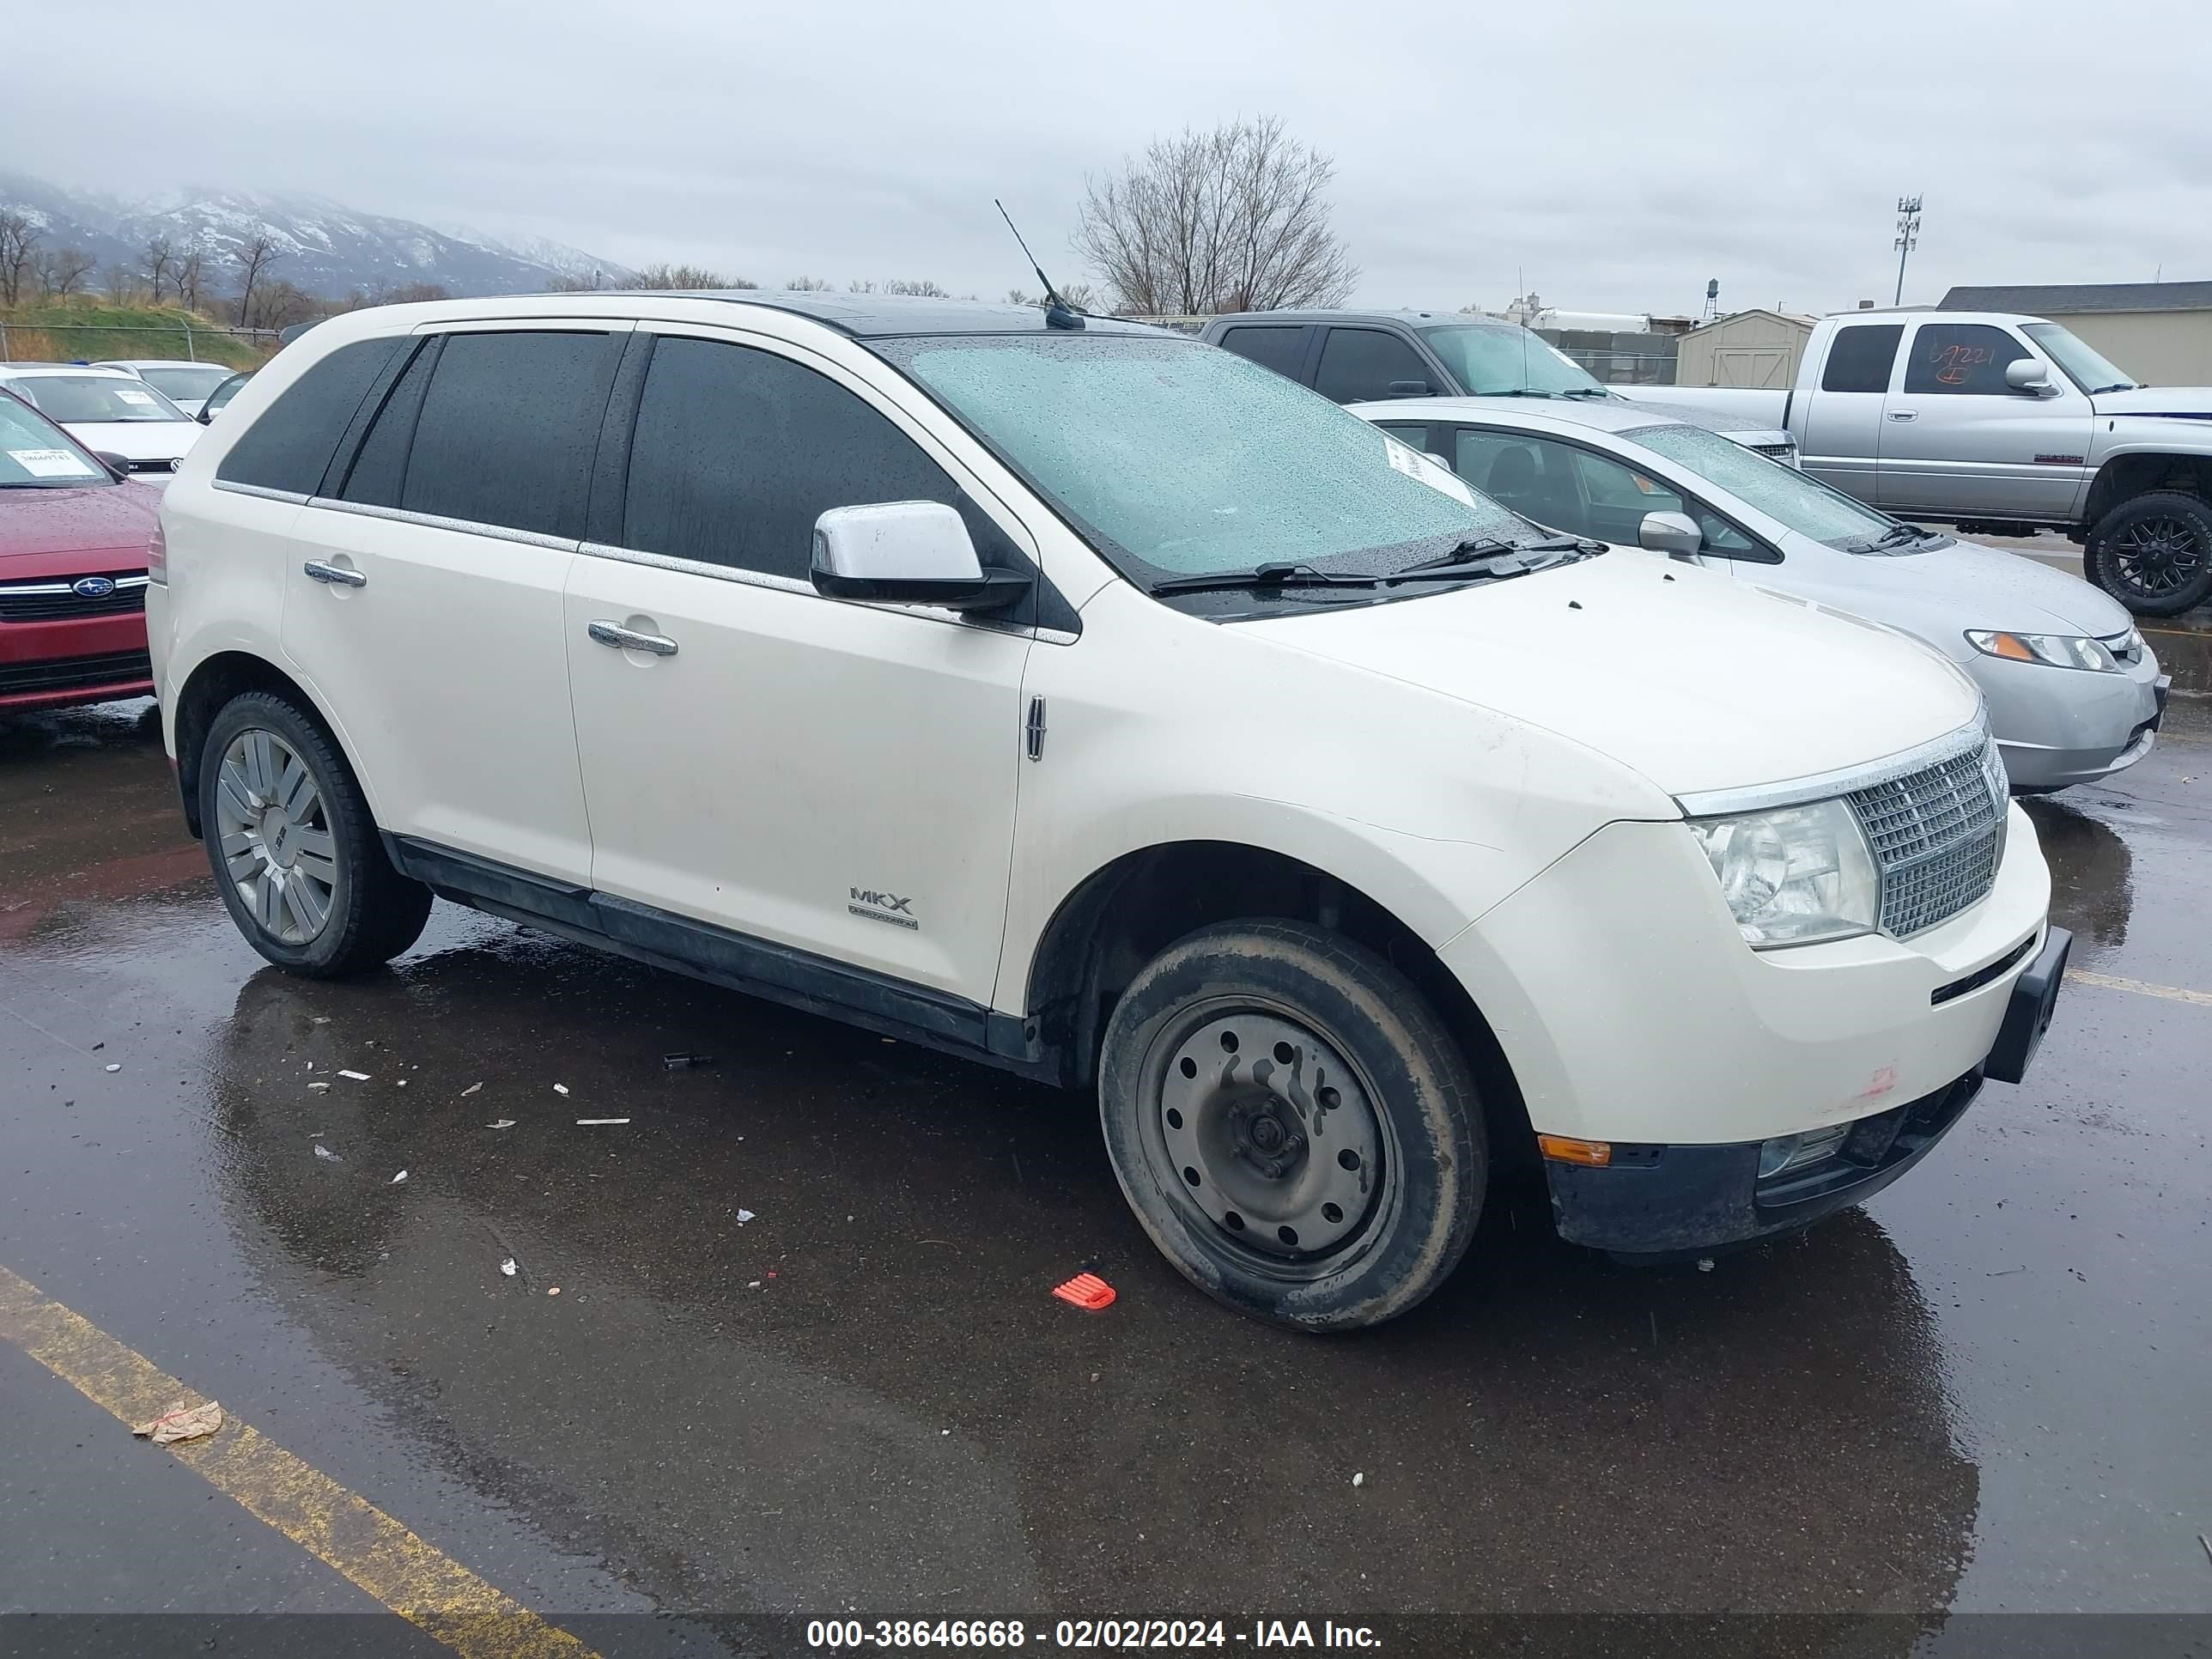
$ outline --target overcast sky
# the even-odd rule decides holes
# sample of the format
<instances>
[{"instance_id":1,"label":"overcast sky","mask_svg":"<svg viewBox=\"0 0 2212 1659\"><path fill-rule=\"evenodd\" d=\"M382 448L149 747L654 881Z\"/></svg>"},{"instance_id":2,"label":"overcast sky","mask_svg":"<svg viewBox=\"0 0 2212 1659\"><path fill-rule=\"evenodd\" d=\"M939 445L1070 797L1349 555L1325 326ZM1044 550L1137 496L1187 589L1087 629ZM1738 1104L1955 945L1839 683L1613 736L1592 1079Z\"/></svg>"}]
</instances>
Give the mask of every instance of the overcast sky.
<instances>
[{"instance_id":1,"label":"overcast sky","mask_svg":"<svg viewBox=\"0 0 2212 1659\"><path fill-rule=\"evenodd\" d=\"M1524 281L1549 303L1576 309L1693 313L1717 276L1724 310L1767 304L1815 313L1893 294L1894 200L1917 191L1927 206L1905 297L1931 300L1957 283L2212 278L2212 21L2204 0L1923 0L1837 5L1589 0L1436 7L1133 0L1106 7L947 0L757 5L739 0L385 0L371 8L108 0L99 37L150 45L106 70L87 57L78 5L21 8L6 29L16 62L84 70L11 76L0 110L0 159L58 182L133 195L166 185L320 193L362 210L567 241L626 264L687 259L773 286L796 276L925 277L992 298L1029 278L989 204L1002 195L1056 280L1077 274L1068 242L1084 180L1163 132L1266 112L1336 161L1335 222L1361 269L1359 303L1502 307Z\"/></svg>"}]
</instances>

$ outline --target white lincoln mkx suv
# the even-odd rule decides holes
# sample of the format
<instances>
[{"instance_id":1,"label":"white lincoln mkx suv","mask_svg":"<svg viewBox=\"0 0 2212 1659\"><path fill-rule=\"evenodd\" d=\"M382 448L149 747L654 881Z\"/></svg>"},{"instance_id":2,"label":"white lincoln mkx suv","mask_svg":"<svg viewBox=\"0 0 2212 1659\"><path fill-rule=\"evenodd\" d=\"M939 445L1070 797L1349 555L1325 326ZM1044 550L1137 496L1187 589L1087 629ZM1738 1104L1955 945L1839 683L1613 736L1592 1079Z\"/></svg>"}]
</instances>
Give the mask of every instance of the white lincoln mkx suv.
<instances>
[{"instance_id":1,"label":"white lincoln mkx suv","mask_svg":"<svg viewBox=\"0 0 2212 1659\"><path fill-rule=\"evenodd\" d=\"M2033 828L2009 805L1973 686L1909 640L1637 550L1551 537L1325 398L1196 340L1054 309L751 293L484 300L362 311L321 324L255 376L193 451L166 496L148 616L167 747L230 913L262 954L295 973L338 976L408 950L436 896L740 989L1097 1094L1111 1164L1143 1228L1192 1281L1240 1310L1311 1329L1372 1324L1427 1295L1465 1252L1495 1170L1540 1167L1565 1238L1632 1257L1704 1252L1801 1225L1894 1179L1944 1134L1989 1076L2017 1081L2049 1017L2066 948Z\"/></svg>"}]
</instances>

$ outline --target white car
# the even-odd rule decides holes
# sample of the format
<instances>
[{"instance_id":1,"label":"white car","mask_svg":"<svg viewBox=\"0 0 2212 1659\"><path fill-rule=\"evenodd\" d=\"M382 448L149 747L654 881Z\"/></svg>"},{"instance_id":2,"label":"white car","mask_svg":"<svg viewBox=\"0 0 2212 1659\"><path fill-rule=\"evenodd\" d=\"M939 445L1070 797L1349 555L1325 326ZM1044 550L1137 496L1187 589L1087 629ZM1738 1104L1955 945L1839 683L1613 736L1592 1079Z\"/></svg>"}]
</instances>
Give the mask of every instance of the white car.
<instances>
[{"instance_id":1,"label":"white car","mask_svg":"<svg viewBox=\"0 0 2212 1659\"><path fill-rule=\"evenodd\" d=\"M1493 1169L1540 1158L1565 1237L1632 1255L1702 1253L1797 1227L1882 1187L1929 1151L1990 1077L2018 1081L2051 1013L2068 946L2032 823L2009 802L1973 683L1916 643L1644 552L1547 539L1416 452L1274 373L1182 336L1056 311L860 296L603 294L366 309L324 322L247 383L168 491L147 614L166 739L226 905L261 955L307 976L359 973L412 946L435 894L621 954L1097 1095L1109 1161L1144 1229L1184 1275L1235 1308L1308 1329L1370 1325L1417 1304L1468 1249Z\"/></svg>"},{"instance_id":2,"label":"white car","mask_svg":"<svg viewBox=\"0 0 2212 1659\"><path fill-rule=\"evenodd\" d=\"M122 371L87 366L9 364L0 367L0 385L32 404L92 452L122 463L133 476L150 483L164 483L204 429L153 386Z\"/></svg>"},{"instance_id":3,"label":"white car","mask_svg":"<svg viewBox=\"0 0 2212 1659\"><path fill-rule=\"evenodd\" d=\"M231 366L185 360L106 360L92 366L116 369L133 375L155 388L189 416L198 418L210 394L239 372Z\"/></svg>"},{"instance_id":4,"label":"white car","mask_svg":"<svg viewBox=\"0 0 2212 1659\"><path fill-rule=\"evenodd\" d=\"M1665 551L1769 590L1856 614L1910 634L1957 663L1983 690L2009 781L2016 793L2041 793L2114 775L2148 754L2163 717L2169 682L2126 610L2098 587L2028 559L1898 521L1801 471L1778 466L1671 414L1625 402L1528 404L1501 399L1427 399L1354 406L1386 431L1446 461L1468 483L1551 529Z\"/></svg>"}]
</instances>

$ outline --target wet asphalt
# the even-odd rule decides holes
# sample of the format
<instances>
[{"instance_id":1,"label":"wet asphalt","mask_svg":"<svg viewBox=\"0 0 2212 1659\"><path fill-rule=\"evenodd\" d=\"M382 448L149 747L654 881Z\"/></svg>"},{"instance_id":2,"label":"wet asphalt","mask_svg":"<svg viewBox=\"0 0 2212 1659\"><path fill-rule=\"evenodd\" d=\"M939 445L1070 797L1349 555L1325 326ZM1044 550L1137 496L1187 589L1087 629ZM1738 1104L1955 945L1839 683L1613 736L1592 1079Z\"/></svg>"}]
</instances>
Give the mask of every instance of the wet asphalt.
<instances>
[{"instance_id":1,"label":"wet asphalt","mask_svg":"<svg viewBox=\"0 0 2212 1659\"><path fill-rule=\"evenodd\" d=\"M1556 1242L1536 1196L1494 1202L1465 1267L1413 1316L1359 1337L1315 1340L1264 1329L1204 1300L1154 1255L1115 1189L1085 1100L592 953L447 905L392 971L348 984L307 984L269 969L234 932L177 811L160 745L126 706L0 724L0 1261L516 1598L609 1650L804 1651L796 1619L1774 1612L1889 1616L1857 1627L1850 1652L1985 1651L1971 1613L2212 1613L2211 1003L2075 982L2025 1086L1991 1085L1936 1154L1866 1208L1713 1269L1627 1270ZM121 1613L347 1611L363 1652L441 1650L10 1346L0 1341L0 1611L102 1615L39 1626L48 1651L160 1646ZM2124 778L2033 804L2080 970L2180 991L2212 992L2212 704L2177 698L2167 738ZM1119 1288L1109 1310L1080 1313L1047 1292L1086 1267Z\"/></svg>"}]
</instances>

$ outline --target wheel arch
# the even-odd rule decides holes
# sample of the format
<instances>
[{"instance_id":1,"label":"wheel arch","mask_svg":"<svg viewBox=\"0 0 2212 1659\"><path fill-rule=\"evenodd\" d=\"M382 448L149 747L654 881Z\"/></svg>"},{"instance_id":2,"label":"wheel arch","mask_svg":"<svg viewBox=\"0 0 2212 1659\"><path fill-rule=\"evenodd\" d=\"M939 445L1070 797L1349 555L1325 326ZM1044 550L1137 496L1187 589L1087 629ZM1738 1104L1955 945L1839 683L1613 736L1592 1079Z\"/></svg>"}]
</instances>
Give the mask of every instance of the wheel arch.
<instances>
[{"instance_id":1,"label":"wheel arch","mask_svg":"<svg viewBox=\"0 0 2212 1659\"><path fill-rule=\"evenodd\" d=\"M2137 496L2162 489L2181 490L2212 502L2212 456L2159 450L2132 450L2112 456L2102 465L2090 484L2083 511L2084 528L2092 531L2108 513Z\"/></svg>"},{"instance_id":2,"label":"wheel arch","mask_svg":"<svg viewBox=\"0 0 2212 1659\"><path fill-rule=\"evenodd\" d=\"M254 691L270 692L291 700L319 725L350 768L354 763L334 722L304 684L264 657L249 651L228 649L211 653L194 667L176 696L173 726L177 780L187 825L195 839L204 836L198 801L199 775L206 735L221 709L238 696Z\"/></svg>"},{"instance_id":3,"label":"wheel arch","mask_svg":"<svg viewBox=\"0 0 2212 1659\"><path fill-rule=\"evenodd\" d=\"M1095 1083L1105 1027L1115 1002L1146 963L1168 945L1202 927L1231 920L1270 918L1307 921L1362 944L1408 977L1444 1022L1472 1070L1488 1117L1494 1158L1510 1164L1516 1148L1533 1148L1533 1135L1513 1071L1488 1021L1431 944L1393 909L1360 888L1294 855L1237 841L1182 840L1124 852L1073 886L1053 913L1032 951L1023 1005L1031 1045L1057 1057L1064 1080L1085 1088Z\"/></svg>"}]
</instances>

